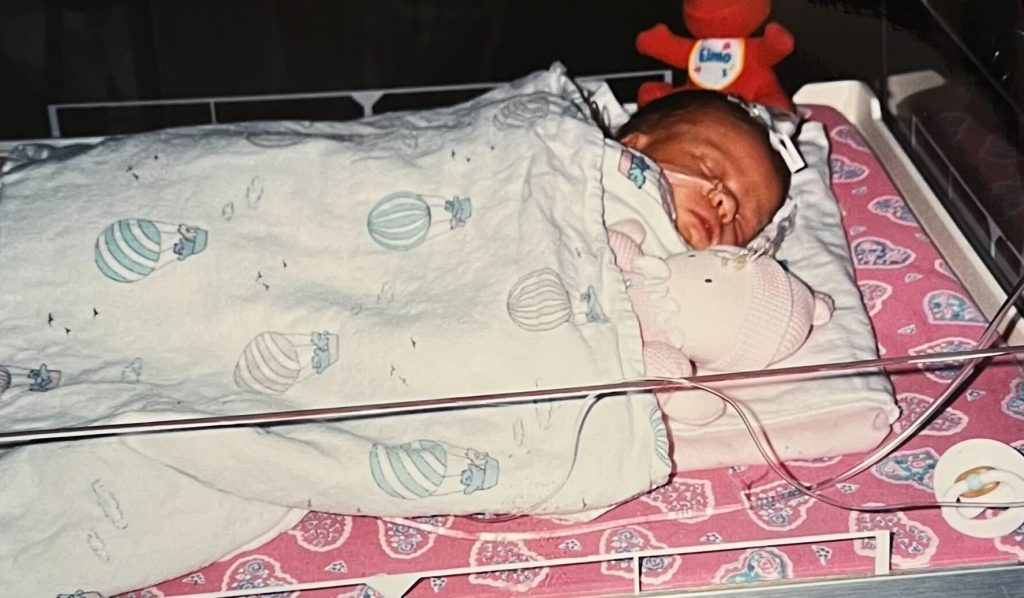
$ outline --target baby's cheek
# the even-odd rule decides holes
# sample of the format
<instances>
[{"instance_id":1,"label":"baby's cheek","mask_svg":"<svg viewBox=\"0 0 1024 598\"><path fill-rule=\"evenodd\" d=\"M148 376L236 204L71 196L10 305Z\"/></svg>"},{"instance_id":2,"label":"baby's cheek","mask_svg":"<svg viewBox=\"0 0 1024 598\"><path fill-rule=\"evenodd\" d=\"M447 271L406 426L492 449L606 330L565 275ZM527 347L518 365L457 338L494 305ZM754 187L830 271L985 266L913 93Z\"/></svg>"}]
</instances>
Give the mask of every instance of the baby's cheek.
<instances>
[{"instance_id":1,"label":"baby's cheek","mask_svg":"<svg viewBox=\"0 0 1024 598\"><path fill-rule=\"evenodd\" d=\"M691 249L701 250L707 248L708 244L702 229L700 229L698 224L691 222L685 222L679 219L676 223L676 230Z\"/></svg>"}]
</instances>

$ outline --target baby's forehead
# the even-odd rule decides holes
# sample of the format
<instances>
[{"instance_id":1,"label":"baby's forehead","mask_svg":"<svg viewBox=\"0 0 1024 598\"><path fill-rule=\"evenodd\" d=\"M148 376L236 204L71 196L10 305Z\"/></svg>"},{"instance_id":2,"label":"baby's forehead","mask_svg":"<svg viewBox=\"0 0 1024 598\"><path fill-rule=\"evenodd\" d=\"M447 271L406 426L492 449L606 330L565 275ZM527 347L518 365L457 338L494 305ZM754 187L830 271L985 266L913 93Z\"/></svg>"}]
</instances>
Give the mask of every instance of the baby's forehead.
<instances>
[{"instance_id":1,"label":"baby's forehead","mask_svg":"<svg viewBox=\"0 0 1024 598\"><path fill-rule=\"evenodd\" d=\"M756 124L748 125L729 117L716 117L709 119L700 119L698 115L693 115L687 120L674 122L654 135L660 142L664 152L669 155L682 156L691 156L695 159L707 159L709 165L723 169L728 164L742 163L743 167L738 169L729 168L730 174L742 178L766 176L766 170L777 178L776 168L773 157L774 152L767 138L767 134L756 130Z\"/></svg>"},{"instance_id":2,"label":"baby's forehead","mask_svg":"<svg viewBox=\"0 0 1024 598\"><path fill-rule=\"evenodd\" d=\"M745 113L726 105L711 104L692 108L681 112L673 116L668 122L670 128L686 128L696 127L704 129L722 131L746 136L759 141L763 138L767 140L767 130L759 123Z\"/></svg>"}]
</instances>

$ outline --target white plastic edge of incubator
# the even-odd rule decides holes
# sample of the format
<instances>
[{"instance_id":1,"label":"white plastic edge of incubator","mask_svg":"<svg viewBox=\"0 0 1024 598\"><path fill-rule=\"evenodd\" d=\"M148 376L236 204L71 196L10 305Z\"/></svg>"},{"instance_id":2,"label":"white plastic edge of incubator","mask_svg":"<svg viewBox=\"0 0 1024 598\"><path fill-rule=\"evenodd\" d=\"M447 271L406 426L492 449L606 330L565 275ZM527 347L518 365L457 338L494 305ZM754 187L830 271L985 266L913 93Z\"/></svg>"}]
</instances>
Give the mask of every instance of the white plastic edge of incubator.
<instances>
[{"instance_id":1,"label":"white plastic edge of incubator","mask_svg":"<svg viewBox=\"0 0 1024 598\"><path fill-rule=\"evenodd\" d=\"M958 277L986 317L990 319L1008 296L972 248L970 244L883 121L880 102L865 83L860 81L846 80L806 84L794 96L794 102L798 104L829 106L837 110L859 130L887 171L899 192L937 248L949 267ZM1012 344L1024 343L1024 326L1019 319L1014 319L1007 331L1006 340ZM931 80L922 74L922 80L927 86Z\"/></svg>"}]
</instances>

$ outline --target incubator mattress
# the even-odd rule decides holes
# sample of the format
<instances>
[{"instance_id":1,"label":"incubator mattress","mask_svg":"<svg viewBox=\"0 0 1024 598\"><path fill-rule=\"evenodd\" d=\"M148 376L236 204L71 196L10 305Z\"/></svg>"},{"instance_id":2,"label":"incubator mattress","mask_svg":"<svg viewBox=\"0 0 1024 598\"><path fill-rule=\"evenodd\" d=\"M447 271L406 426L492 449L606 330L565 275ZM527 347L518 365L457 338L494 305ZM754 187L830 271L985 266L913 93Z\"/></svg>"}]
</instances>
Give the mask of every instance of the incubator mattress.
<instances>
[{"instance_id":1,"label":"incubator mattress","mask_svg":"<svg viewBox=\"0 0 1024 598\"><path fill-rule=\"evenodd\" d=\"M418 518L413 523L310 512L288 531L200 570L131 595L136 596L182 595L478 565L523 562L524 568L504 572L423 579L410 591L410 596L542 595L589 595L632 591L632 560L557 568L529 568L529 561L625 551L886 528L892 531L892 566L897 569L1011 562L1024 558L1024 529L995 540L970 539L950 529L936 509L872 515L836 509L794 493L762 464L679 473L669 484L584 524L530 517L500 523L461 517ZM856 129L831 108L805 107L811 117L825 124L831 140L832 186L844 214L844 226L854 258L857 281L877 334L880 354L891 356L973 348L985 321L918 224ZM853 504L932 500L932 473L940 453L961 440L984 435L1024 449L1024 375L1016 362L990 363L959 398L919 436L869 470L833 491L833 496ZM874 548L866 541L844 541L643 560L642 583L649 590L717 584L871 573ZM910 368L891 377L903 414L897 429L939 396L953 375L949 370L926 372ZM799 442L856 443L861 430L844 428L842 423L865 413L823 419L815 414L788 427L785 433L800 436ZM846 468L859 458L852 456L792 462L792 470L803 480L816 480ZM363 586L285 594L289 596L376 596L375 589ZM481 539L480 534L510 534ZM750 441L735 435L735 443Z\"/></svg>"}]
</instances>

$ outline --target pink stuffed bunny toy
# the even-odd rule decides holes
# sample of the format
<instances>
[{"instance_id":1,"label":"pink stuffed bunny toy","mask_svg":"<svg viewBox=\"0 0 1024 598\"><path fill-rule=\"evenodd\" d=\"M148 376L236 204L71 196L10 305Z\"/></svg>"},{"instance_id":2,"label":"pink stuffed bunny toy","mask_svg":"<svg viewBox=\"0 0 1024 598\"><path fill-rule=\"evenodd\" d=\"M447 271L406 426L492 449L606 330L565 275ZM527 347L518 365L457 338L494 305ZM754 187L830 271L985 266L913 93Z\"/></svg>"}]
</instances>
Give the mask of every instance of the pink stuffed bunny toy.
<instances>
[{"instance_id":1,"label":"pink stuffed bunny toy","mask_svg":"<svg viewBox=\"0 0 1024 598\"><path fill-rule=\"evenodd\" d=\"M814 292L769 256L753 257L743 249L723 246L673 255L665 259L644 255L639 249L644 237L643 227L635 221L626 221L610 227L609 238L640 325L646 374L655 377L686 377L694 374L695 367L702 373L759 370L792 354L803 345L813 326L826 323L831 317L833 306L829 296ZM710 423L723 413L726 405L717 397L700 389L658 394L663 411L675 422L696 425Z\"/></svg>"}]
</instances>

